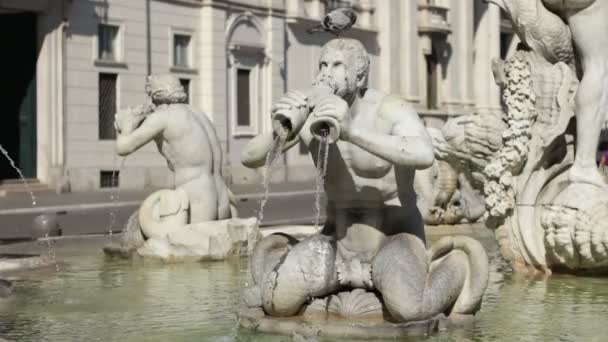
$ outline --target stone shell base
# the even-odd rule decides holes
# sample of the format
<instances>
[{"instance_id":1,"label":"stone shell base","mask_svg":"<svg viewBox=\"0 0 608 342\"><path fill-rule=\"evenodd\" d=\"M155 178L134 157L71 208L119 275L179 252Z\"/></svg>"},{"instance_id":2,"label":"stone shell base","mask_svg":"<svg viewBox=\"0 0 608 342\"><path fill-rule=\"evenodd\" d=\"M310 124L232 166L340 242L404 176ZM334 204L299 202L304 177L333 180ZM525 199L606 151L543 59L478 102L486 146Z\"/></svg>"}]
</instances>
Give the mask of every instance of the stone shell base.
<instances>
[{"instance_id":1,"label":"stone shell base","mask_svg":"<svg viewBox=\"0 0 608 342\"><path fill-rule=\"evenodd\" d=\"M266 315L261 308L242 308L239 314L239 323L241 327L261 333L275 334L291 336L295 334L305 336L314 336L363 339L380 338L397 338L405 336L416 336L427 335L434 332L451 329L469 327L473 326L475 320L474 316L447 317L442 314L424 321L401 323L394 323L386 321L345 319L339 318L325 320L304 318L300 316L290 317L271 317Z\"/></svg>"},{"instance_id":2,"label":"stone shell base","mask_svg":"<svg viewBox=\"0 0 608 342\"><path fill-rule=\"evenodd\" d=\"M103 250L107 256L130 258L136 255L146 258L160 259L166 262L180 262L214 260L222 260L233 255L249 255L260 235L256 218L241 219L235 218L223 220L202 222L179 227L167 234L166 239L154 238L143 241L142 245L134 247L115 244L107 245Z\"/></svg>"}]
</instances>

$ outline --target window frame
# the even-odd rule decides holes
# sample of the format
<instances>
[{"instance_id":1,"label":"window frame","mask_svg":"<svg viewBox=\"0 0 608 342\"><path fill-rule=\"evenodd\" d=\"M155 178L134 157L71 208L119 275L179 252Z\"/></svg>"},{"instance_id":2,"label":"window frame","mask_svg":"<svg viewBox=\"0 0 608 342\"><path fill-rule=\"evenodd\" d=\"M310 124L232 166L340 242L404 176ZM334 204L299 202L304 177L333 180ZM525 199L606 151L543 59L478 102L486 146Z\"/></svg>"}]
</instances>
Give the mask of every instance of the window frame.
<instances>
[{"instance_id":1,"label":"window frame","mask_svg":"<svg viewBox=\"0 0 608 342\"><path fill-rule=\"evenodd\" d=\"M250 68L240 66L235 68L236 77L235 78L236 93L235 94L235 107L236 117L235 122L237 127L251 127L253 122L252 117L252 102L253 98L252 93L252 85L254 78L254 68ZM249 108L248 109L248 118L249 124L245 125L242 125L238 122L240 118L239 111L240 107L239 100L240 96L239 91L239 72L246 71L247 73L248 86L247 90L249 97L247 104Z\"/></svg>"},{"instance_id":2,"label":"window frame","mask_svg":"<svg viewBox=\"0 0 608 342\"><path fill-rule=\"evenodd\" d=\"M182 87L184 86L183 81L187 81L188 85L188 86L187 90L185 87L184 91L186 92L187 96L187 100L186 104L192 104L192 83L193 79L192 78L180 77L178 79Z\"/></svg>"},{"instance_id":3,"label":"window frame","mask_svg":"<svg viewBox=\"0 0 608 342\"><path fill-rule=\"evenodd\" d=\"M104 21L97 22L97 31L94 36L93 43L94 46L93 51L93 59L96 64L119 64L123 63L124 59L124 43L123 45L124 37L125 25L121 22L116 21L112 20L108 20ZM100 55L100 35L99 37L100 30L100 26L107 26L116 27L117 30L114 43L114 59L102 59Z\"/></svg>"},{"instance_id":4,"label":"window frame","mask_svg":"<svg viewBox=\"0 0 608 342\"><path fill-rule=\"evenodd\" d=\"M263 83L261 78L262 74L260 68L262 61L256 54L238 54L233 52L231 55L232 61L229 68L230 94L230 105L231 131L233 137L251 137L259 134L259 117L261 102L258 97ZM250 71L249 89L250 107L250 126L239 126L238 123L237 75L239 69L245 69Z\"/></svg>"},{"instance_id":5,"label":"window frame","mask_svg":"<svg viewBox=\"0 0 608 342\"><path fill-rule=\"evenodd\" d=\"M169 33L169 60L168 62L171 70L184 71L190 71L195 70L196 60L195 62L194 46L196 46L196 38L193 30L186 29L182 28L170 28ZM175 60L176 50L175 51L176 45L176 36L188 36L190 39L187 48L187 65L177 65Z\"/></svg>"},{"instance_id":6,"label":"window frame","mask_svg":"<svg viewBox=\"0 0 608 342\"><path fill-rule=\"evenodd\" d=\"M103 138L101 135L101 118L99 98L101 89L99 88L100 80L102 74L115 75L115 110L117 111L121 109L120 100L120 73L112 71L97 71L97 96L98 100L97 109L97 122L98 128L97 141L115 141L117 137L116 131L113 138ZM110 114L110 117L113 118L116 112ZM113 121L112 124L113 127Z\"/></svg>"}]
</instances>

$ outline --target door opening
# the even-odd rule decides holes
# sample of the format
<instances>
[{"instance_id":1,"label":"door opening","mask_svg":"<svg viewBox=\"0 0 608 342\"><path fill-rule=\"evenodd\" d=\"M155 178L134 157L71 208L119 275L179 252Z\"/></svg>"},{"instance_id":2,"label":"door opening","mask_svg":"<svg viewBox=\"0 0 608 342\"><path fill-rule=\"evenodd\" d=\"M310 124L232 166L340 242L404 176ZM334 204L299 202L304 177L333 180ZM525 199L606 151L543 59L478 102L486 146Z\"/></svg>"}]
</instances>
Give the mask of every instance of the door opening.
<instances>
[{"instance_id":1,"label":"door opening","mask_svg":"<svg viewBox=\"0 0 608 342\"><path fill-rule=\"evenodd\" d=\"M36 62L37 58L36 43L36 13L18 13L16 14L0 14L0 41L3 53L0 54L0 74L3 78L0 82L0 105L2 109L0 113L0 143L21 170L25 177L32 178L36 176ZM0 181L18 178L18 174L4 157L0 155Z\"/></svg>"}]
</instances>

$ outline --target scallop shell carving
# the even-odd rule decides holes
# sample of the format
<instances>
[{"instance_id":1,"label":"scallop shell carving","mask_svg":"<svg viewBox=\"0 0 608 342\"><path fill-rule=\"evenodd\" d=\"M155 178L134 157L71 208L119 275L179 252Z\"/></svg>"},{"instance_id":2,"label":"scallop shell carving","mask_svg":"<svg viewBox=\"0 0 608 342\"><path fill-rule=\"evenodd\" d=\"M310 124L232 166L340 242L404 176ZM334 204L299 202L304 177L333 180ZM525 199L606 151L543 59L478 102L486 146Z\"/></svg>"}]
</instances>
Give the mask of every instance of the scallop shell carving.
<instances>
[{"instance_id":1,"label":"scallop shell carving","mask_svg":"<svg viewBox=\"0 0 608 342\"><path fill-rule=\"evenodd\" d=\"M437 194L435 199L436 205L443 206L447 205L457 188L457 174L455 170L445 161L438 161L438 175L435 186Z\"/></svg>"},{"instance_id":2,"label":"scallop shell carving","mask_svg":"<svg viewBox=\"0 0 608 342\"><path fill-rule=\"evenodd\" d=\"M328 307L328 312L346 318L368 318L376 316L382 319L382 305L379 299L374 293L366 291L362 289L356 289L350 292L341 292L336 295L331 296Z\"/></svg>"}]
</instances>

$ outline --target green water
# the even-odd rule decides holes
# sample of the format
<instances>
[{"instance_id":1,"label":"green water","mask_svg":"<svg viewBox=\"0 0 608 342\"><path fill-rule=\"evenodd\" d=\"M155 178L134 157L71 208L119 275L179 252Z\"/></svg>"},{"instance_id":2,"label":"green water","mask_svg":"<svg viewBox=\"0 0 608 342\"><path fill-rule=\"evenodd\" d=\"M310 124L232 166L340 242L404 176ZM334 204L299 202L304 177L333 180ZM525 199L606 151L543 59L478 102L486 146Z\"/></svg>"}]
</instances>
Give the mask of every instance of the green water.
<instances>
[{"instance_id":1,"label":"green water","mask_svg":"<svg viewBox=\"0 0 608 342\"><path fill-rule=\"evenodd\" d=\"M97 248L81 246L71 251L57 251L57 256L67 261L58 272L54 269L12 276L16 285L14 297L9 301L0 302L0 337L18 341L292 341L291 337L253 335L237 327L236 310L239 300L239 287L244 283L246 264L245 259L222 262L166 265L148 262L106 261ZM608 341L608 278L586 278L566 276L553 276L546 280L520 279L503 271L504 267L493 257L489 286L474 328L406 339L413 341ZM495 255L495 247L489 239L483 243L488 246L491 255Z\"/></svg>"}]
</instances>

